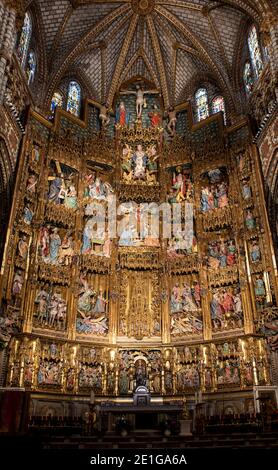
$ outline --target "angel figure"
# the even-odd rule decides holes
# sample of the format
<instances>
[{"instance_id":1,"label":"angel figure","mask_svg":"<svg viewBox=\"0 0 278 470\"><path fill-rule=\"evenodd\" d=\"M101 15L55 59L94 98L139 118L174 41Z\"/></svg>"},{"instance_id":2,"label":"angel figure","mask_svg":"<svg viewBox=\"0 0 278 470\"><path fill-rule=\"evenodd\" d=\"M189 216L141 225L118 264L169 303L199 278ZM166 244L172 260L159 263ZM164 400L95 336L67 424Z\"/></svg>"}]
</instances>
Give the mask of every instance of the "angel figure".
<instances>
[{"instance_id":1,"label":"angel figure","mask_svg":"<svg viewBox=\"0 0 278 470\"><path fill-rule=\"evenodd\" d=\"M156 183L156 177L154 173L150 173L148 172L146 176L146 180L147 184L151 184Z\"/></svg>"},{"instance_id":2,"label":"angel figure","mask_svg":"<svg viewBox=\"0 0 278 470\"><path fill-rule=\"evenodd\" d=\"M131 182L133 178L133 176L132 172L126 173L128 172L124 172L123 175L123 180L128 183L132 183Z\"/></svg>"},{"instance_id":3,"label":"angel figure","mask_svg":"<svg viewBox=\"0 0 278 470\"><path fill-rule=\"evenodd\" d=\"M151 145L151 146L147 148L146 153L148 160L147 164L149 172L152 173L157 172L157 161L158 157L155 145Z\"/></svg>"},{"instance_id":4,"label":"angel figure","mask_svg":"<svg viewBox=\"0 0 278 470\"><path fill-rule=\"evenodd\" d=\"M105 130L110 122L109 109L108 105L105 103L103 103L100 107L99 120L100 118L101 124L101 128Z\"/></svg>"},{"instance_id":5,"label":"angel figure","mask_svg":"<svg viewBox=\"0 0 278 470\"><path fill-rule=\"evenodd\" d=\"M140 119L142 115L143 107L145 104L145 100L144 95L147 94L159 94L159 90L143 90L141 86L142 85L136 85L136 91L129 90L123 91L121 91L120 94L128 94L135 95L136 97L136 107L137 119Z\"/></svg>"},{"instance_id":6,"label":"angel figure","mask_svg":"<svg viewBox=\"0 0 278 470\"><path fill-rule=\"evenodd\" d=\"M122 165L123 175L123 179L130 180L132 179L132 171L131 164L132 148L127 144L126 143L124 149L123 147L122 155L123 161Z\"/></svg>"}]
</instances>

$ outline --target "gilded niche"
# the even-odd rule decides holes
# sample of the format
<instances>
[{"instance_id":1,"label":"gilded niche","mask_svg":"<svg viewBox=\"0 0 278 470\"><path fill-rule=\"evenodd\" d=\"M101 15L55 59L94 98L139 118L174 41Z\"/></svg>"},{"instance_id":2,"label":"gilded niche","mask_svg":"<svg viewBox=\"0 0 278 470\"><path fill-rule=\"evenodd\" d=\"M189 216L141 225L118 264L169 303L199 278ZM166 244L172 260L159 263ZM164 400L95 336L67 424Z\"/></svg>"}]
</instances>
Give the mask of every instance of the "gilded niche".
<instances>
[{"instance_id":1,"label":"gilded niche","mask_svg":"<svg viewBox=\"0 0 278 470\"><path fill-rule=\"evenodd\" d=\"M142 339L161 335L160 312L160 305L158 297L159 293L158 271L133 271L123 270L121 280L121 293L119 325L119 335L134 338L140 340Z\"/></svg>"}]
</instances>

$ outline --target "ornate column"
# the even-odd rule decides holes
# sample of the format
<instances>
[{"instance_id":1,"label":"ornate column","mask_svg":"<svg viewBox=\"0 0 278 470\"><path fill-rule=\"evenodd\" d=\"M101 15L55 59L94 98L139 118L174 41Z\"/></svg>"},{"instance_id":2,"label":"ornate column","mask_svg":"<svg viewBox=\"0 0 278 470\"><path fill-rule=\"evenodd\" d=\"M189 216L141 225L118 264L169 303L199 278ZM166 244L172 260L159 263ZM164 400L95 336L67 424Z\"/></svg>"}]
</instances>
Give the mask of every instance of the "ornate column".
<instances>
[{"instance_id":1,"label":"ornate column","mask_svg":"<svg viewBox=\"0 0 278 470\"><path fill-rule=\"evenodd\" d=\"M22 21L16 21L23 18L23 11L21 1L15 2L17 1L8 0L4 1L0 0L0 104L4 103L3 102L4 96L6 90L7 76L12 55L16 39L16 28L21 26Z\"/></svg>"},{"instance_id":2,"label":"ornate column","mask_svg":"<svg viewBox=\"0 0 278 470\"><path fill-rule=\"evenodd\" d=\"M268 248L265 253L266 255L264 270L272 275L273 287L274 293L277 302L278 296L278 277L277 264L275 256L271 231L268 216L265 202L264 191L263 178L261 165L259 153L257 147L252 145L251 149L256 177L258 184L258 194L259 200L260 212L262 219L263 228L264 236L264 241ZM278 38L278 31L277 36Z\"/></svg>"},{"instance_id":3,"label":"ornate column","mask_svg":"<svg viewBox=\"0 0 278 470\"><path fill-rule=\"evenodd\" d=\"M169 297L170 289L169 280L171 276L171 272L166 269L161 276L161 286L160 284L161 292L161 325L162 325L161 329L162 343L170 343L170 316L169 314L170 310ZM162 262L167 267L166 250L166 246L163 246L161 252Z\"/></svg>"},{"instance_id":4,"label":"ornate column","mask_svg":"<svg viewBox=\"0 0 278 470\"><path fill-rule=\"evenodd\" d=\"M107 274L109 281L110 298L109 307L109 342L112 344L116 344L117 340L118 328L118 319L119 297L119 274L117 271L117 256L118 258L117 249L114 242L111 255L111 260L110 273Z\"/></svg>"}]
</instances>

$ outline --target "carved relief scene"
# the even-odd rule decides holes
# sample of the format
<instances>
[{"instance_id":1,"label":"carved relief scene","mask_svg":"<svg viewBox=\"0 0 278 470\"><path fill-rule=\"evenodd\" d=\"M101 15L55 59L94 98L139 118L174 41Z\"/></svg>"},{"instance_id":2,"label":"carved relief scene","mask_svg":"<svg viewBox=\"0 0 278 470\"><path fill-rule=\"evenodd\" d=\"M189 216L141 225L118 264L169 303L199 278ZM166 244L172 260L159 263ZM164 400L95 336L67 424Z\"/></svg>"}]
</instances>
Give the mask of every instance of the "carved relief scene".
<instances>
[{"instance_id":1,"label":"carved relief scene","mask_svg":"<svg viewBox=\"0 0 278 470\"><path fill-rule=\"evenodd\" d=\"M159 209L155 203L145 203L137 204L133 202L132 203L122 204L118 212L119 217L118 233L119 231L118 247L151 247L155 248L160 246L159 219Z\"/></svg>"},{"instance_id":2,"label":"carved relief scene","mask_svg":"<svg viewBox=\"0 0 278 470\"><path fill-rule=\"evenodd\" d=\"M67 327L68 308L67 303L67 293L64 287L47 284L43 284L39 286L35 296L34 304L33 323L33 328L55 330L58 332L65 332Z\"/></svg>"},{"instance_id":3,"label":"carved relief scene","mask_svg":"<svg viewBox=\"0 0 278 470\"><path fill-rule=\"evenodd\" d=\"M229 205L229 181L227 173L226 168L222 167L211 170L202 175L202 185L200 199L200 208L202 213L204 213L218 209L223 209Z\"/></svg>"},{"instance_id":4,"label":"carved relief scene","mask_svg":"<svg viewBox=\"0 0 278 470\"><path fill-rule=\"evenodd\" d=\"M195 391L199 389L201 384L201 376L200 371L198 365L199 359L201 352L199 348L190 347L178 348L179 364L177 368L177 382L176 386L179 393L184 393L190 391Z\"/></svg>"},{"instance_id":5,"label":"carved relief scene","mask_svg":"<svg viewBox=\"0 0 278 470\"><path fill-rule=\"evenodd\" d=\"M67 229L48 224L41 227L39 231L38 238L38 257L42 262L58 266L67 266L71 265L72 259L75 253L75 242L73 238L73 232Z\"/></svg>"},{"instance_id":6,"label":"carved relief scene","mask_svg":"<svg viewBox=\"0 0 278 470\"><path fill-rule=\"evenodd\" d=\"M76 171L67 165L63 164L58 161L52 161L50 162L50 166L48 178L48 183L47 202L62 205L68 209L77 209L78 204L77 201L77 175Z\"/></svg>"},{"instance_id":7,"label":"carved relief scene","mask_svg":"<svg viewBox=\"0 0 278 470\"><path fill-rule=\"evenodd\" d=\"M210 303L210 311L211 315L212 327L213 332L223 331L226 330L241 329L243 326L243 311L241 295L239 286L235 285L231 286L227 286L220 288L213 289L212 294L212 299Z\"/></svg>"},{"instance_id":8,"label":"carved relief scene","mask_svg":"<svg viewBox=\"0 0 278 470\"><path fill-rule=\"evenodd\" d=\"M167 201L172 204L186 201L192 204L194 196L194 187L192 173L192 164L183 165L169 168L168 170L170 178L169 191L167 195Z\"/></svg>"},{"instance_id":9,"label":"carved relief scene","mask_svg":"<svg viewBox=\"0 0 278 470\"><path fill-rule=\"evenodd\" d=\"M112 240L109 238L107 224L107 208L109 203L113 201L114 195L114 190L109 181L110 178L103 172L93 170L88 168L82 178L82 188L83 194L82 205L84 208L83 228L81 248L81 254L86 255L91 255L102 256L109 258L111 254Z\"/></svg>"},{"instance_id":10,"label":"carved relief scene","mask_svg":"<svg viewBox=\"0 0 278 470\"><path fill-rule=\"evenodd\" d=\"M155 144L151 144L145 149L141 142L134 146L125 143L122 153L122 162L121 166L122 170L122 180L127 184L140 184L153 185L158 183L158 163L159 155Z\"/></svg>"},{"instance_id":11,"label":"carved relief scene","mask_svg":"<svg viewBox=\"0 0 278 470\"><path fill-rule=\"evenodd\" d=\"M171 334L173 338L177 337L188 336L191 338L202 335L203 329L203 322L201 304L201 288L198 276L190 276L176 276L172 278L172 285L170 301L171 329Z\"/></svg>"},{"instance_id":12,"label":"carved relief scene","mask_svg":"<svg viewBox=\"0 0 278 470\"><path fill-rule=\"evenodd\" d=\"M77 302L76 329L77 334L82 335L90 335L103 336L107 335L108 331L109 305L109 295L107 278L103 275L94 273L85 273L81 272L80 279Z\"/></svg>"},{"instance_id":13,"label":"carved relief scene","mask_svg":"<svg viewBox=\"0 0 278 470\"><path fill-rule=\"evenodd\" d=\"M93 390L97 394L101 393L103 383L102 382L102 367L100 362L101 360L101 351L95 348L82 348L79 352L78 358L79 366L78 381L78 385L79 389L83 391L83 393L87 390Z\"/></svg>"}]
</instances>

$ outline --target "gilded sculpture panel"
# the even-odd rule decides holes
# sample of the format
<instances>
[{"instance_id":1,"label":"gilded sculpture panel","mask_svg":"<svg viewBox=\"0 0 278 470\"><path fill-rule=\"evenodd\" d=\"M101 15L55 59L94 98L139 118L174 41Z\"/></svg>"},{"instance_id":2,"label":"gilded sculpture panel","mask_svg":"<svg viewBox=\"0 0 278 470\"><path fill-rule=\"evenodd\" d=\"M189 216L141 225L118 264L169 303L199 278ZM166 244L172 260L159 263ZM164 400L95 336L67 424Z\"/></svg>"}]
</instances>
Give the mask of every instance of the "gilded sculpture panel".
<instances>
[{"instance_id":1,"label":"gilded sculpture panel","mask_svg":"<svg viewBox=\"0 0 278 470\"><path fill-rule=\"evenodd\" d=\"M131 127L119 114L115 129L115 140L110 140L103 132L77 140L70 131L64 133L51 132L51 139L44 141L30 128L22 153L22 167L19 173L14 212L16 223L11 226L5 255L7 261L3 278L5 309L0 325L1 344L10 344L7 384L11 386L23 386L27 389L86 394L93 390L97 396L130 396L138 385L146 385L152 394L170 396L235 389L242 390L270 383L267 367L267 350L277 350L277 288L274 268L266 247L270 245L269 231L263 210L264 204L259 173L251 145L232 150L215 141L198 148L176 133L176 113L172 111L172 125L164 135L162 114L154 108L150 117L151 127L143 127L138 117ZM174 219L174 212L180 204L181 220ZM116 228L111 225L111 212L115 214ZM167 237L161 229L169 229Z\"/></svg>"}]
</instances>

